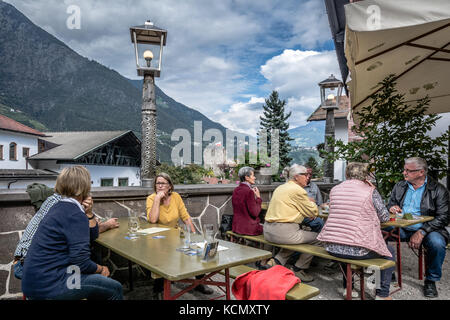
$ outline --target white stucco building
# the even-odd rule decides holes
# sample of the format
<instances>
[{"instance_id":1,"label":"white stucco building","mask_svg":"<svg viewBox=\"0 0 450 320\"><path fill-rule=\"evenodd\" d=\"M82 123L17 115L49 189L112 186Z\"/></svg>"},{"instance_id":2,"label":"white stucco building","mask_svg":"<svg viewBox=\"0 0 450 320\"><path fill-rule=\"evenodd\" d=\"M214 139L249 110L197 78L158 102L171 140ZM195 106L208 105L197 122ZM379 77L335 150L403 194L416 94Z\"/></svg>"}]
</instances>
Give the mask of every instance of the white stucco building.
<instances>
[{"instance_id":1,"label":"white stucco building","mask_svg":"<svg viewBox=\"0 0 450 320\"><path fill-rule=\"evenodd\" d=\"M11 189L26 188L26 186L34 182L42 183L53 187L56 180L57 174L54 172L43 170L35 170L28 164L28 156L38 153L38 139L45 137L45 134L20 123L3 115L0 115L0 189Z\"/></svg>"},{"instance_id":2,"label":"white stucco building","mask_svg":"<svg viewBox=\"0 0 450 320\"><path fill-rule=\"evenodd\" d=\"M106 186L140 186L141 142L131 131L66 132L50 132L42 133L0 114L0 189L23 189L33 183L41 183L54 188L57 176L63 168L74 165L83 165L90 171L93 187Z\"/></svg>"}]
</instances>

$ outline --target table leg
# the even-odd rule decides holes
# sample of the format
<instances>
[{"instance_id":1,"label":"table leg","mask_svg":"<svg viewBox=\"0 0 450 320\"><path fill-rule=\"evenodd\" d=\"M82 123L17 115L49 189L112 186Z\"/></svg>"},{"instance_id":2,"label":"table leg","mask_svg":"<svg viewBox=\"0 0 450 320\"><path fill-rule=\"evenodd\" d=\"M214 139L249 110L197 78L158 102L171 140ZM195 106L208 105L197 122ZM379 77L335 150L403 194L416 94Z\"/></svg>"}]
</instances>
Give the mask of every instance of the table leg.
<instances>
[{"instance_id":1,"label":"table leg","mask_svg":"<svg viewBox=\"0 0 450 320\"><path fill-rule=\"evenodd\" d=\"M419 280L423 280L423 248L421 244L419 248L418 258L419 276L418 275Z\"/></svg>"},{"instance_id":2,"label":"table leg","mask_svg":"<svg viewBox=\"0 0 450 320\"><path fill-rule=\"evenodd\" d=\"M230 283L229 268L225 269L225 274L226 290L226 300L230 300Z\"/></svg>"},{"instance_id":3,"label":"table leg","mask_svg":"<svg viewBox=\"0 0 450 320\"><path fill-rule=\"evenodd\" d=\"M163 299L166 300L172 300L171 297L171 281L166 279L164 279L164 286Z\"/></svg>"},{"instance_id":4,"label":"table leg","mask_svg":"<svg viewBox=\"0 0 450 320\"><path fill-rule=\"evenodd\" d=\"M364 271L365 270L361 269L360 276L360 286L361 300L365 300L365 288L364 286L365 284Z\"/></svg>"},{"instance_id":5,"label":"table leg","mask_svg":"<svg viewBox=\"0 0 450 320\"><path fill-rule=\"evenodd\" d=\"M401 254L401 242L400 231L400 227L397 227L398 238L397 241L397 266L398 280L398 284L401 289L402 287L402 273Z\"/></svg>"},{"instance_id":6,"label":"table leg","mask_svg":"<svg viewBox=\"0 0 450 320\"><path fill-rule=\"evenodd\" d=\"M129 287L130 291L133 291L133 275L132 262L130 261L128 261L129 277Z\"/></svg>"},{"instance_id":7,"label":"table leg","mask_svg":"<svg viewBox=\"0 0 450 320\"><path fill-rule=\"evenodd\" d=\"M351 264L347 263L346 266L346 300L352 300L352 275Z\"/></svg>"}]
</instances>

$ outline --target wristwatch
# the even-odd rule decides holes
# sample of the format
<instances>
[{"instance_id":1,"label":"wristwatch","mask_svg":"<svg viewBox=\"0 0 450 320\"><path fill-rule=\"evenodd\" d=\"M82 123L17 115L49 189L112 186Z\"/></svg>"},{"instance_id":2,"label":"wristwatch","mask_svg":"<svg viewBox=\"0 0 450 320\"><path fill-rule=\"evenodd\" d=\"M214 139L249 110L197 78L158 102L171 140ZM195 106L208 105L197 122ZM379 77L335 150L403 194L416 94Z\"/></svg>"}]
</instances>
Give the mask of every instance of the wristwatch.
<instances>
[{"instance_id":1,"label":"wristwatch","mask_svg":"<svg viewBox=\"0 0 450 320\"><path fill-rule=\"evenodd\" d=\"M421 229L418 230L423 234L421 235L426 236L427 232L425 230Z\"/></svg>"}]
</instances>

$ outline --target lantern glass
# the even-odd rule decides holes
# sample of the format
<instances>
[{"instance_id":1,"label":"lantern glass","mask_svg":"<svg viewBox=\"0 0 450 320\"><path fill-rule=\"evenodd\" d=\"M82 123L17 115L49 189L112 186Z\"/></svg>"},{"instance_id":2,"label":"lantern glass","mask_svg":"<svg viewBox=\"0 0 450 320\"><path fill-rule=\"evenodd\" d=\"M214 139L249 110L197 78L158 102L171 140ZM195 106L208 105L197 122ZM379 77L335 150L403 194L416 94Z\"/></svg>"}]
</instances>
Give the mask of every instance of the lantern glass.
<instances>
[{"instance_id":1,"label":"lantern glass","mask_svg":"<svg viewBox=\"0 0 450 320\"><path fill-rule=\"evenodd\" d=\"M160 46L154 45L143 44L139 43L137 46L139 68L144 68L142 69L148 68L155 69L160 71ZM153 54L153 57L150 62L150 68L147 64L147 60L144 57L144 53L148 50Z\"/></svg>"},{"instance_id":2,"label":"lantern glass","mask_svg":"<svg viewBox=\"0 0 450 320\"><path fill-rule=\"evenodd\" d=\"M147 20L144 25L133 27L130 28L131 41L134 45L136 64L138 75L142 76L146 74L158 77L160 76L161 67L162 63L163 47L166 43L167 31L157 27L149 20ZM148 51L151 51L151 54L147 54L148 59L144 59L144 53ZM148 57L151 56L151 59Z\"/></svg>"}]
</instances>

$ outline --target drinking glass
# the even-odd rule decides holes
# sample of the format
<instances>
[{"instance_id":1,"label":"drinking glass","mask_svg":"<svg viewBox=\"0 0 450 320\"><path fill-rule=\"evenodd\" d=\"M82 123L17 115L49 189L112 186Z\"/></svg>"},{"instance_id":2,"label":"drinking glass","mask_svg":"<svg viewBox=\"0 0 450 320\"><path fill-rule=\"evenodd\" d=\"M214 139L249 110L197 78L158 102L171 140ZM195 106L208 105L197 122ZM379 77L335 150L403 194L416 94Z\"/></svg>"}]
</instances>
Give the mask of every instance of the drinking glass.
<instances>
[{"instance_id":1,"label":"drinking glass","mask_svg":"<svg viewBox=\"0 0 450 320\"><path fill-rule=\"evenodd\" d=\"M113 210L107 209L106 211L105 209L103 220L104 222L112 218L113 216Z\"/></svg>"},{"instance_id":2,"label":"drinking glass","mask_svg":"<svg viewBox=\"0 0 450 320\"><path fill-rule=\"evenodd\" d=\"M216 234L215 226L212 224L204 224L203 227L204 239L208 242L213 242Z\"/></svg>"},{"instance_id":3,"label":"drinking glass","mask_svg":"<svg viewBox=\"0 0 450 320\"><path fill-rule=\"evenodd\" d=\"M133 236L135 237L137 236L136 232L139 230L139 219L136 211L133 210L129 210L128 226L129 236Z\"/></svg>"},{"instance_id":4,"label":"drinking glass","mask_svg":"<svg viewBox=\"0 0 450 320\"><path fill-rule=\"evenodd\" d=\"M189 226L185 224L184 223L183 228L184 235L182 248L186 249L190 248L190 239L191 231Z\"/></svg>"}]
</instances>

